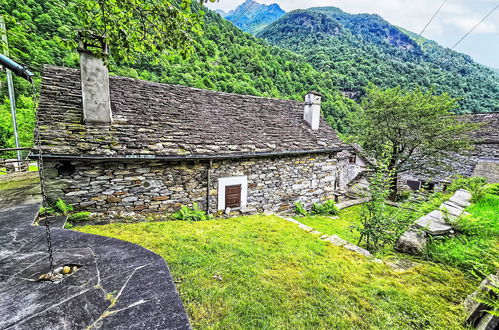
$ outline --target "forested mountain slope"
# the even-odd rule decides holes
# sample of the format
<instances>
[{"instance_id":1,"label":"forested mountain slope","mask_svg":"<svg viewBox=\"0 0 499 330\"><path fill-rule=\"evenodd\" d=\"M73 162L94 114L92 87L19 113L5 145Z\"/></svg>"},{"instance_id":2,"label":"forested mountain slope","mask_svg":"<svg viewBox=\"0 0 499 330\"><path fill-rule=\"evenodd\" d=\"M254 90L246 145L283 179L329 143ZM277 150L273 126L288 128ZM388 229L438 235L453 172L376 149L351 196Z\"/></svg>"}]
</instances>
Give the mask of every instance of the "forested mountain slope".
<instances>
[{"instance_id":1,"label":"forested mountain slope","mask_svg":"<svg viewBox=\"0 0 499 330\"><path fill-rule=\"evenodd\" d=\"M461 113L499 111L499 76L492 70L473 61L471 57L442 47L435 42L422 38L416 41L417 35L392 25L377 15L365 14L354 15L348 14L335 7L319 7L306 10L298 10L289 13L267 27L258 35L273 44L301 54L318 70L329 75L337 85L346 90L360 90L370 82L383 87L392 87L398 85L409 87L418 85L430 88L434 86L437 93L446 92L455 97L462 98L460 102L461 106L457 111Z\"/></svg>"},{"instance_id":2,"label":"forested mountain slope","mask_svg":"<svg viewBox=\"0 0 499 330\"><path fill-rule=\"evenodd\" d=\"M267 43L241 31L216 13L207 10L205 17L204 34L197 38L196 52L187 60L176 54L135 54L132 64L118 63L111 59L110 67L112 73L120 75L162 82L235 93L302 100L308 90L319 90L324 96L323 110L329 122L342 131L347 131L345 118L348 113L357 109L358 105L342 96L329 73L321 73L308 64L303 57L275 47L270 47ZM76 51L67 47L64 41L71 29L77 29L80 24L75 14L74 3L70 0L0 0L0 14L6 18L11 55L14 60L24 64L37 73L38 83L43 64L50 64L77 67L79 55ZM34 109L29 85L21 79L15 78L20 129L23 136L22 146L31 146L34 117ZM0 147L13 146L12 131L6 85L0 83ZM5 75L0 71L0 81L5 81Z\"/></svg>"}]
</instances>

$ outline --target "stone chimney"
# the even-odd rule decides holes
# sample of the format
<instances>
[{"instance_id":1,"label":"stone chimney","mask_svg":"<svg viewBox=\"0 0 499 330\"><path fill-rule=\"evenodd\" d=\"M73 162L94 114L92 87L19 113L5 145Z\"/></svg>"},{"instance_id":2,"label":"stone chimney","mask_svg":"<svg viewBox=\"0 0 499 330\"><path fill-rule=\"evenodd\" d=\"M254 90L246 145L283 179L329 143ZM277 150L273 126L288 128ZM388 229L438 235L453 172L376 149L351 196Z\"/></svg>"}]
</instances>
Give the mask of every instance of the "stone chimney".
<instances>
[{"instance_id":1,"label":"stone chimney","mask_svg":"<svg viewBox=\"0 0 499 330\"><path fill-rule=\"evenodd\" d=\"M83 119L85 123L92 124L110 124L112 121L112 116L110 100L109 78L108 69L104 62L104 60L107 55L107 46L102 38L96 38L96 43L100 46L81 42L78 48L80 55L80 64L83 110Z\"/></svg>"},{"instance_id":2,"label":"stone chimney","mask_svg":"<svg viewBox=\"0 0 499 330\"><path fill-rule=\"evenodd\" d=\"M304 114L304 120L308 123L312 130L318 130L319 128L320 119L321 101L321 94L317 92L310 91L305 97Z\"/></svg>"}]
</instances>

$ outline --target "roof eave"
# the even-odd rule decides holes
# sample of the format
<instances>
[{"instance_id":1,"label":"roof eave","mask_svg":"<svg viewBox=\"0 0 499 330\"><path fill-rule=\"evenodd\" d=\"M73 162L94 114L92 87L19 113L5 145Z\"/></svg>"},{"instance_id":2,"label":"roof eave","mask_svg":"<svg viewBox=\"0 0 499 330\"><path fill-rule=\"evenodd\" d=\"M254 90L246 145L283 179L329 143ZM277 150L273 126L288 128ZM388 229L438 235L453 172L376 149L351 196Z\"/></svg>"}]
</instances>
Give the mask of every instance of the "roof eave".
<instances>
[{"instance_id":1,"label":"roof eave","mask_svg":"<svg viewBox=\"0 0 499 330\"><path fill-rule=\"evenodd\" d=\"M68 155L43 153L42 158L60 159L79 160L105 160L109 161L124 160L151 160L174 161L184 161L195 160L199 161L206 160L228 160L237 159L260 158L292 156L311 154L329 154L345 150L350 150L354 151L354 147L349 146L343 147L328 148L322 149L289 151L273 152L251 153L234 154L202 155L127 155L119 156L97 155ZM40 156L37 154L33 153L28 156L33 159Z\"/></svg>"}]
</instances>

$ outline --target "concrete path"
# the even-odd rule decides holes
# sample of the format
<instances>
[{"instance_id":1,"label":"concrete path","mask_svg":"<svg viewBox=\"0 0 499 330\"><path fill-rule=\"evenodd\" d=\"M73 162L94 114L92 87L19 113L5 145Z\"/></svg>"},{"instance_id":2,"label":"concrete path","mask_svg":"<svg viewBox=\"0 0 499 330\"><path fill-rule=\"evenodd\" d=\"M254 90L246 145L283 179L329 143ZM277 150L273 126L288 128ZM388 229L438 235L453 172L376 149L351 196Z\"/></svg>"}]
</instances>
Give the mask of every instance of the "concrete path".
<instances>
[{"instance_id":1,"label":"concrete path","mask_svg":"<svg viewBox=\"0 0 499 330\"><path fill-rule=\"evenodd\" d=\"M165 261L159 255L136 245L116 239L59 229L52 229L55 266L70 264L81 265L80 269L58 283L36 281L40 274L48 272L48 263L46 249L45 227L31 226L40 208L40 197L23 195L17 187L9 190L0 190L0 329L186 329L190 328L189 321ZM25 187L24 192L31 191Z\"/></svg>"}]
</instances>

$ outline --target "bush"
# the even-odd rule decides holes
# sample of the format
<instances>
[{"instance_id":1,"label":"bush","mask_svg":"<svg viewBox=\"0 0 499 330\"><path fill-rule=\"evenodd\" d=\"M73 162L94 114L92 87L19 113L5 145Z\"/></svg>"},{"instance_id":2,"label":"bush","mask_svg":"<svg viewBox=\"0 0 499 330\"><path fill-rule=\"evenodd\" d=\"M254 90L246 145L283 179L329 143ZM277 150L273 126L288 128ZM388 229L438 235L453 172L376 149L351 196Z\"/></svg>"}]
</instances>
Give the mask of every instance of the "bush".
<instances>
[{"instance_id":1,"label":"bush","mask_svg":"<svg viewBox=\"0 0 499 330\"><path fill-rule=\"evenodd\" d=\"M300 216L307 216L308 214L308 213L303 204L301 201L297 201L294 203L295 207L295 213Z\"/></svg>"},{"instance_id":2,"label":"bush","mask_svg":"<svg viewBox=\"0 0 499 330\"><path fill-rule=\"evenodd\" d=\"M60 198L46 207L42 207L40 210L39 215L42 216L49 216L61 214L66 215L68 215L69 212L73 211L73 205L69 204Z\"/></svg>"},{"instance_id":3,"label":"bush","mask_svg":"<svg viewBox=\"0 0 499 330\"><path fill-rule=\"evenodd\" d=\"M70 212L73 211L73 206L70 204L68 204L63 200L59 198L60 199L57 199L53 206L54 210L58 213L62 213L62 214L66 215Z\"/></svg>"},{"instance_id":4,"label":"bush","mask_svg":"<svg viewBox=\"0 0 499 330\"><path fill-rule=\"evenodd\" d=\"M472 194L472 198L471 202L476 203L486 195L488 191L487 180L481 177L476 177L466 178L462 177L452 182L448 189L452 192L454 192L459 189L464 189L468 191Z\"/></svg>"},{"instance_id":5,"label":"bush","mask_svg":"<svg viewBox=\"0 0 499 330\"><path fill-rule=\"evenodd\" d=\"M312 206L312 213L318 215L336 215L340 212L338 208L333 200L328 200L321 204L315 203Z\"/></svg>"},{"instance_id":6,"label":"bush","mask_svg":"<svg viewBox=\"0 0 499 330\"><path fill-rule=\"evenodd\" d=\"M495 183L497 184L490 184L488 187L488 193L498 196L499 196L499 183Z\"/></svg>"},{"instance_id":7,"label":"bush","mask_svg":"<svg viewBox=\"0 0 499 330\"><path fill-rule=\"evenodd\" d=\"M89 218L91 213L89 212L77 212L79 213L74 213L68 216L68 221L72 222L79 221L88 220Z\"/></svg>"},{"instance_id":8,"label":"bush","mask_svg":"<svg viewBox=\"0 0 499 330\"><path fill-rule=\"evenodd\" d=\"M203 220L207 220L212 218L211 216L206 214L205 211L199 209L199 207L197 203L193 203L192 209L186 206L181 206L181 208L176 212L172 215L172 217L178 220L198 221Z\"/></svg>"}]
</instances>

